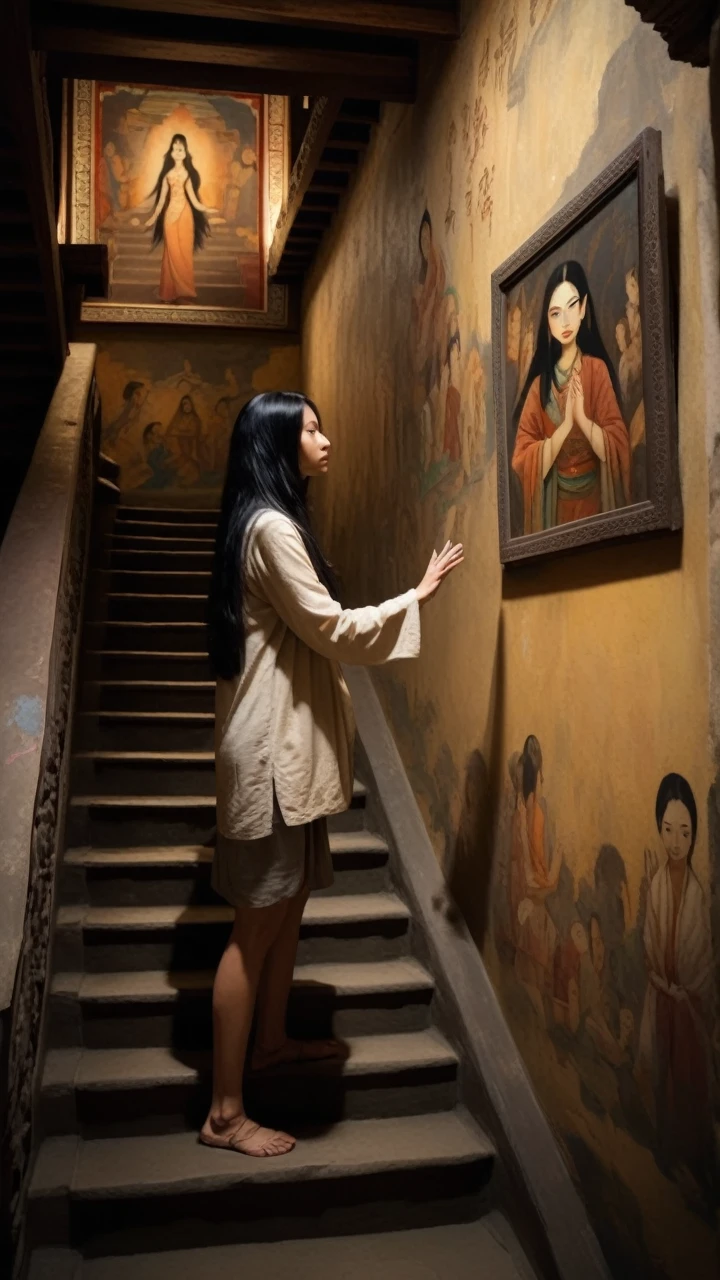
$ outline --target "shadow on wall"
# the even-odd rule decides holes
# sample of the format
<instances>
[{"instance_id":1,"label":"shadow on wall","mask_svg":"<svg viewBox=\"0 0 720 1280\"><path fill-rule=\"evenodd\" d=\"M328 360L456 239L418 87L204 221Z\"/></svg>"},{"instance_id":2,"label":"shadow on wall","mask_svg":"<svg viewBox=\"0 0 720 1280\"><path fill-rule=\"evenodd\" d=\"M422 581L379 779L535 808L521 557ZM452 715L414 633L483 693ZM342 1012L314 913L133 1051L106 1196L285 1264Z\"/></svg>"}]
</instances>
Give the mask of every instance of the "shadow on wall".
<instances>
[{"instance_id":1,"label":"shadow on wall","mask_svg":"<svg viewBox=\"0 0 720 1280\"><path fill-rule=\"evenodd\" d=\"M472 750L466 762L462 804L456 833L447 838L444 871L450 897L444 905L446 917L452 925L465 920L478 948L482 951L490 918L493 871L493 848L498 815L498 798L501 794L502 725L504 717L505 666L503 620L499 614L489 717L484 740L488 745L490 767L480 749Z\"/></svg>"}]
</instances>

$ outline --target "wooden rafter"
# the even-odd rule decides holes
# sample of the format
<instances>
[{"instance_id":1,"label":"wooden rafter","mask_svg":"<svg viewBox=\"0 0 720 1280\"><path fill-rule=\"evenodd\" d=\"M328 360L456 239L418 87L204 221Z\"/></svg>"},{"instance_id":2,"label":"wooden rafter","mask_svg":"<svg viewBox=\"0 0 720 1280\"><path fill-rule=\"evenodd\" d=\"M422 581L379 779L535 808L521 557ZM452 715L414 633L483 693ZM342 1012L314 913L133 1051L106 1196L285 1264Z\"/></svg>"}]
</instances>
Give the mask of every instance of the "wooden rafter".
<instances>
[{"instance_id":1,"label":"wooden rafter","mask_svg":"<svg viewBox=\"0 0 720 1280\"><path fill-rule=\"evenodd\" d=\"M125 32L39 23L34 28L34 47L52 56L56 69L71 78L134 78L137 83L165 83L170 79L177 86L273 93L308 93L312 95L340 95L345 92L392 101L410 101L414 94L415 66L410 55L377 54L320 48L299 48L289 45L228 44L146 36Z\"/></svg>"},{"instance_id":2,"label":"wooden rafter","mask_svg":"<svg viewBox=\"0 0 720 1280\"><path fill-rule=\"evenodd\" d=\"M288 236L305 197L330 133L335 123L342 100L338 98L322 97L315 104L291 175L287 199L279 216L269 254L268 269L270 277L276 273L286 248Z\"/></svg>"},{"instance_id":3,"label":"wooden rafter","mask_svg":"<svg viewBox=\"0 0 720 1280\"><path fill-rule=\"evenodd\" d=\"M386 3L381 0L72 0L83 7L104 9L110 8L142 13L158 12L207 18L314 28L414 39L426 37L453 39L459 34L458 4L453 0L432 0L418 4L414 0ZM63 9L63 0L55 0L55 7Z\"/></svg>"}]
</instances>

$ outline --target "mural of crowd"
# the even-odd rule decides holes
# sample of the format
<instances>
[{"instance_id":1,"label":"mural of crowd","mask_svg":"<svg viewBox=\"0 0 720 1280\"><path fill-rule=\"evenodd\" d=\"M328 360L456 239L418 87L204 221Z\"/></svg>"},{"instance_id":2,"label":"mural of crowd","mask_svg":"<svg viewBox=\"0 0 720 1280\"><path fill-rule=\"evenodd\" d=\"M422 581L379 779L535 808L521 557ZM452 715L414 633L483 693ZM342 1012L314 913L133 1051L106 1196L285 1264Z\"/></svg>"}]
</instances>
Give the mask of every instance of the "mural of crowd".
<instances>
[{"instance_id":1,"label":"mural of crowd","mask_svg":"<svg viewBox=\"0 0 720 1280\"><path fill-rule=\"evenodd\" d=\"M494 918L496 948L504 970L525 991L561 1062L571 1061L579 1076L584 1104L598 1115L606 1114L652 1152L662 1172L680 1185L691 1208L710 1214L717 1189L713 1184L712 1067L712 952L709 916L705 894L692 866L699 822L695 796L686 778L671 772L659 782L654 815L657 838L644 852L644 872L637 901L632 903L624 859L615 846L604 844L597 853L591 884L584 878L576 885L543 795L543 758L539 739L531 734L508 762L509 777L501 843L503 853Z\"/></svg>"}]
</instances>

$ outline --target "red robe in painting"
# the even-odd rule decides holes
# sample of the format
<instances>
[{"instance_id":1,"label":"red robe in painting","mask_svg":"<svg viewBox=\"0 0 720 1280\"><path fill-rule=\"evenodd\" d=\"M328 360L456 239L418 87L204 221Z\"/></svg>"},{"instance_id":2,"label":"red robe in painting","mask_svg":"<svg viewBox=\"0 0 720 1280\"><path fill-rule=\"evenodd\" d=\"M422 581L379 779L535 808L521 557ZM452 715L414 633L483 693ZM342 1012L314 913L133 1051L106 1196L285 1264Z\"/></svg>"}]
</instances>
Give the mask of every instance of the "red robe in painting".
<instances>
[{"instance_id":1,"label":"red robe in painting","mask_svg":"<svg viewBox=\"0 0 720 1280\"><path fill-rule=\"evenodd\" d=\"M522 483L524 504L524 533L531 533L628 505L631 500L631 462L629 436L606 365L601 359L583 354L580 366L586 415L603 431L606 459L604 463L597 457L579 426L574 424L546 478L542 474L543 444L558 428L541 403L541 380L539 375L530 386L520 418L511 465ZM564 415L568 389L559 390L553 383L552 392L560 418Z\"/></svg>"}]
</instances>

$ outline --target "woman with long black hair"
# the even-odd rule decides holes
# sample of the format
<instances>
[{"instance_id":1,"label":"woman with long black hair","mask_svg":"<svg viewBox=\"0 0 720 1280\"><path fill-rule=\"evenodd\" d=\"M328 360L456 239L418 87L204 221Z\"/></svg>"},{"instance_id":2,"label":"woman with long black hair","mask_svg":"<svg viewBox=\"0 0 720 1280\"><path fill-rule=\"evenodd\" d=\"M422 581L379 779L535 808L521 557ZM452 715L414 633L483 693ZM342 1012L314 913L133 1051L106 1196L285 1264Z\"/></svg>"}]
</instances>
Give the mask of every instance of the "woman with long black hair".
<instances>
[{"instance_id":1,"label":"woman with long black hair","mask_svg":"<svg viewBox=\"0 0 720 1280\"><path fill-rule=\"evenodd\" d=\"M244 1113L242 1082L250 1025L258 1001L252 1068L259 1071L289 1062L341 1056L342 1046L336 1041L298 1041L287 1039L285 1021L301 919L309 891L333 883L326 817L348 809L352 797L354 725L350 698L338 663L373 664L417 656L420 646L419 607L434 595L446 575L462 561L462 547L449 544L433 558L419 587L379 606L348 610L338 604L335 578L312 532L306 502L308 480L327 473L330 450L316 407L299 393L264 393L244 405L233 430L218 530L209 614L209 651L217 681L215 741L218 831L212 878L214 887L236 909L233 930L216 975L213 997L214 1051L213 1101L200 1141L255 1156L278 1156L291 1150L296 1141L285 1133L260 1127Z\"/></svg>"},{"instance_id":2,"label":"woman with long black hair","mask_svg":"<svg viewBox=\"0 0 720 1280\"><path fill-rule=\"evenodd\" d=\"M163 243L159 296L162 302L170 303L196 297L193 260L194 251L201 248L209 232L208 214L212 211L201 202L199 194L201 178L192 161L185 135L176 133L172 138L152 194L155 198L154 212L144 225L153 228L153 246Z\"/></svg>"},{"instance_id":3,"label":"woman with long black hair","mask_svg":"<svg viewBox=\"0 0 720 1280\"><path fill-rule=\"evenodd\" d=\"M531 533L625 506L632 502L629 434L623 417L617 376L600 334L586 274L580 263L570 260L557 265L548 278L540 314L535 351L515 415L516 431L512 465L523 489L524 533Z\"/></svg>"}]
</instances>

